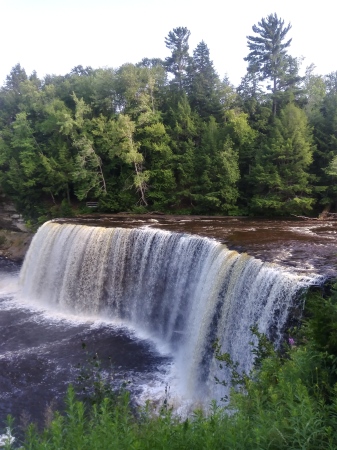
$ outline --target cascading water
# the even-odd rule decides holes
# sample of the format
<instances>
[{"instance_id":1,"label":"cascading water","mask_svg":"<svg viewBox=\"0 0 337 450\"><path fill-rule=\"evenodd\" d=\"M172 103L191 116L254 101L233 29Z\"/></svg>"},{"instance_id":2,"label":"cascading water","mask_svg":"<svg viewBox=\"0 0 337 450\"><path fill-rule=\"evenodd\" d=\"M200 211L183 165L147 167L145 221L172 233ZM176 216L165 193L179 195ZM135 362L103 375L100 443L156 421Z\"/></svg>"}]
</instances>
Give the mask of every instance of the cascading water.
<instances>
[{"instance_id":1,"label":"cascading water","mask_svg":"<svg viewBox=\"0 0 337 450\"><path fill-rule=\"evenodd\" d=\"M180 394L195 401L220 397L225 393L213 381L218 367L212 353L212 344L218 339L223 352L229 352L234 361L238 361L242 370L248 371L251 367L253 359L249 342L253 339L249 328L256 323L259 331L271 336L276 342L280 341L291 308L299 291L312 282L308 277L292 274L280 267L228 249L216 241L195 236L163 231L146 227L137 229L106 228L48 222L41 227L33 240L22 267L20 278L21 291L24 298L33 299L43 304L81 315L99 317L124 323L147 335L150 339L166 346L173 356L179 380Z\"/></svg>"}]
</instances>

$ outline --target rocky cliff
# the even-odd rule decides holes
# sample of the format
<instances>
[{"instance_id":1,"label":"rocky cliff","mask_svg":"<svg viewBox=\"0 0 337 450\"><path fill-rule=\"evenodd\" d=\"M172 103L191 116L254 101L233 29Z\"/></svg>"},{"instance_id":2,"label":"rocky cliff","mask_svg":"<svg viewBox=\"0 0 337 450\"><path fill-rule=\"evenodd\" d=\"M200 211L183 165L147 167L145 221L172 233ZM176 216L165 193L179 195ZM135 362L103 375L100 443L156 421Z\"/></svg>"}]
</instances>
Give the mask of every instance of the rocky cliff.
<instances>
[{"instance_id":1,"label":"rocky cliff","mask_svg":"<svg viewBox=\"0 0 337 450\"><path fill-rule=\"evenodd\" d=\"M26 227L21 215L17 213L16 209L12 203L4 201L0 201L0 257L5 257L10 259L19 261L23 259L28 248L33 235Z\"/></svg>"}]
</instances>

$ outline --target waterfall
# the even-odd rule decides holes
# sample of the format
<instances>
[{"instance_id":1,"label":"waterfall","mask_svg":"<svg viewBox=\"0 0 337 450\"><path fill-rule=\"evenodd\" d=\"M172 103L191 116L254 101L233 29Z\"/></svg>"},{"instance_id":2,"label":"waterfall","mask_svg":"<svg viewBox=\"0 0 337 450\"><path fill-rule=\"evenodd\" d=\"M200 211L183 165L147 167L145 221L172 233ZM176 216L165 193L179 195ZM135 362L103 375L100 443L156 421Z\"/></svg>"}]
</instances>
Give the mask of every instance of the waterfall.
<instances>
[{"instance_id":1,"label":"waterfall","mask_svg":"<svg viewBox=\"0 0 337 450\"><path fill-rule=\"evenodd\" d=\"M181 391L189 398L219 398L223 393L213 380L218 366L212 355L212 344L218 339L223 352L229 352L234 361L238 361L242 370L248 371L252 367L253 358L249 342L253 339L249 328L256 323L259 331L268 335L277 343L281 340L289 313L300 290L311 282L309 278L291 273L283 268L228 249L217 241L192 235L175 233L147 227L134 229L92 227L88 226L48 222L38 230L27 253L20 275L22 297L75 314L97 317L121 322L143 332L153 340L165 344L173 356L180 378Z\"/></svg>"}]
</instances>

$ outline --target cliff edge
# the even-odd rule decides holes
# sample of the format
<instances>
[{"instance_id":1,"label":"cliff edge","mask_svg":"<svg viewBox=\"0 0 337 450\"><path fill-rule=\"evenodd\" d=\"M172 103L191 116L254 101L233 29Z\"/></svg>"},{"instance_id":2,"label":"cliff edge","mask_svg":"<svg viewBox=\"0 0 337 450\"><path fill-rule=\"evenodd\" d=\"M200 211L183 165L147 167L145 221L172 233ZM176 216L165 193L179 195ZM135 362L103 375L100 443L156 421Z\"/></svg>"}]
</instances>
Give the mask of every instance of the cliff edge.
<instances>
[{"instance_id":1,"label":"cliff edge","mask_svg":"<svg viewBox=\"0 0 337 450\"><path fill-rule=\"evenodd\" d=\"M0 201L0 257L8 258L15 261L19 261L23 260L32 238L33 234L26 227L21 215L18 214L13 204L2 199Z\"/></svg>"}]
</instances>

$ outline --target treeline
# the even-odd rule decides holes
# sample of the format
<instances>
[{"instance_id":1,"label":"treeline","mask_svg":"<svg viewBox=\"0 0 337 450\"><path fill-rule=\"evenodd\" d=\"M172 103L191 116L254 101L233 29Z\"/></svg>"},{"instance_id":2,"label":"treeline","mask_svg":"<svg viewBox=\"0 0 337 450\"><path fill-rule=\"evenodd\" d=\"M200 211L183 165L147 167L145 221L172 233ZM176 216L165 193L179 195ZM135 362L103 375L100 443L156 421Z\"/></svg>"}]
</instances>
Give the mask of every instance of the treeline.
<instances>
[{"instance_id":1,"label":"treeline","mask_svg":"<svg viewBox=\"0 0 337 450\"><path fill-rule=\"evenodd\" d=\"M70 213L69 205L80 207L87 201L98 201L98 210L102 212L131 211L135 212L158 211L180 214L244 214L267 215L313 214L336 206L337 148L337 72L324 76L314 75L314 65L307 68L305 77L299 77L300 60L288 54L291 41L286 39L290 27L274 13L253 26L253 35L248 37L247 72L237 89L226 78L221 80L214 68L207 45L202 40L190 55L188 42L190 33L186 27L174 28L164 40L172 54L164 60L145 58L137 64L125 64L118 68L95 69L78 66L64 76L49 75L40 80L34 72L29 77L19 63L12 69L0 91L0 182L3 193L15 202L19 210L28 218L42 221L54 216Z\"/></svg>"}]
</instances>

